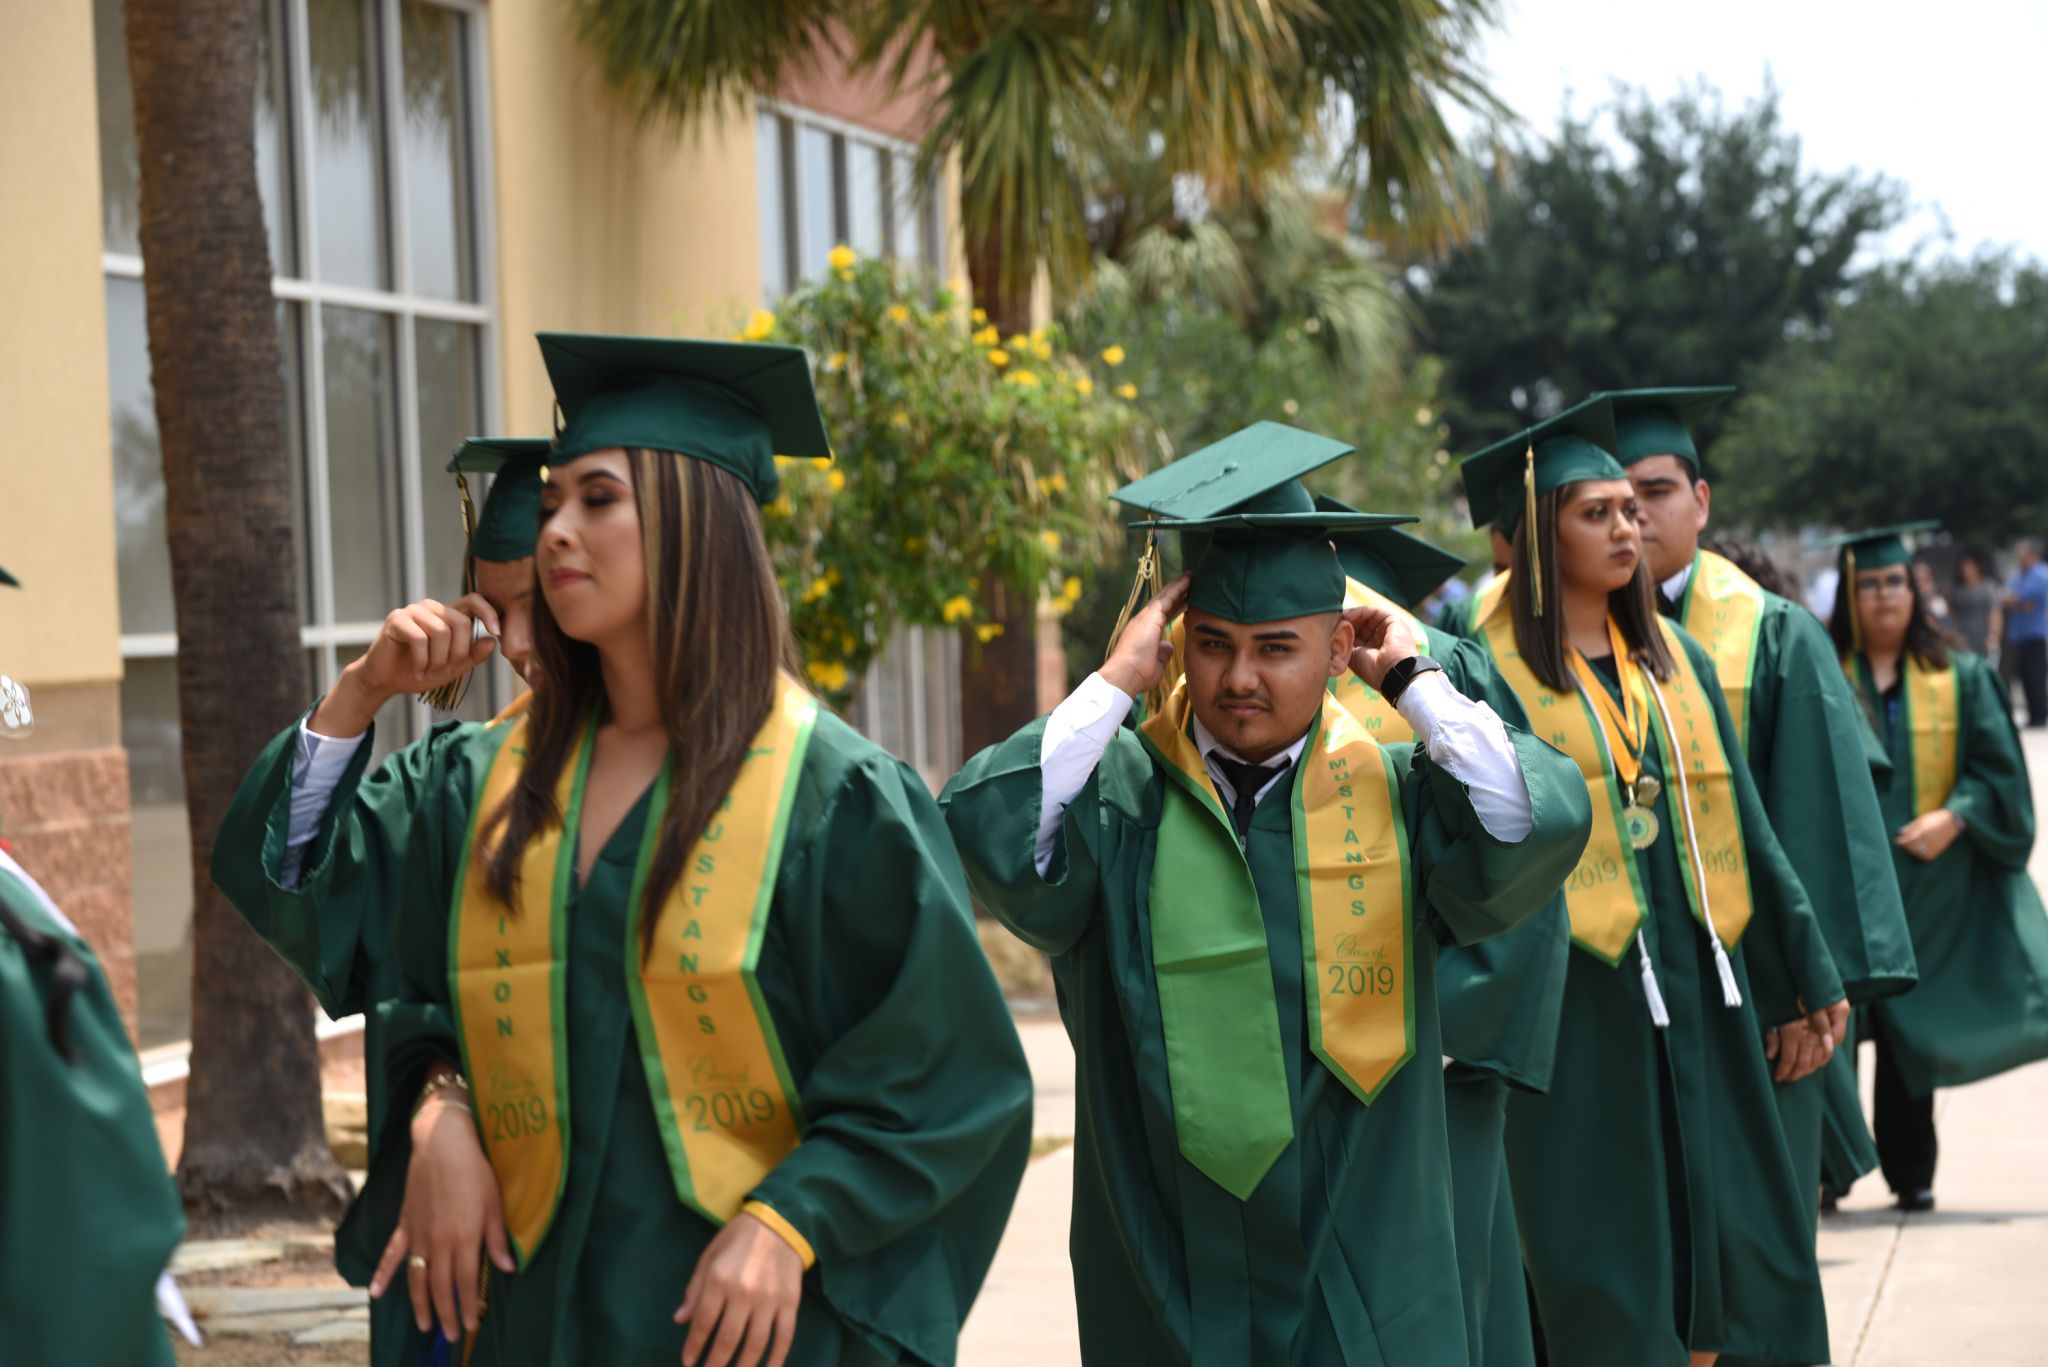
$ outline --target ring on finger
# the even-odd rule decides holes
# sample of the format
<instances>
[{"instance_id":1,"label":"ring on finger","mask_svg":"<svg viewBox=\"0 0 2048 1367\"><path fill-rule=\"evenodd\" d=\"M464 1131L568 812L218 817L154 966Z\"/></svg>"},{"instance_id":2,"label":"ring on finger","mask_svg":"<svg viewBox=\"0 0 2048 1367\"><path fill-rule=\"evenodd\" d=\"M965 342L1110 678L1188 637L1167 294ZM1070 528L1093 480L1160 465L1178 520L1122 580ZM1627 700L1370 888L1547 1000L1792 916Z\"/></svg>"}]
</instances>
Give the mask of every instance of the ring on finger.
<instances>
[{"instance_id":1,"label":"ring on finger","mask_svg":"<svg viewBox=\"0 0 2048 1367\"><path fill-rule=\"evenodd\" d=\"M411 1269L422 1272L426 1271L428 1267L428 1260L422 1255L414 1254L407 1259L407 1264Z\"/></svg>"}]
</instances>

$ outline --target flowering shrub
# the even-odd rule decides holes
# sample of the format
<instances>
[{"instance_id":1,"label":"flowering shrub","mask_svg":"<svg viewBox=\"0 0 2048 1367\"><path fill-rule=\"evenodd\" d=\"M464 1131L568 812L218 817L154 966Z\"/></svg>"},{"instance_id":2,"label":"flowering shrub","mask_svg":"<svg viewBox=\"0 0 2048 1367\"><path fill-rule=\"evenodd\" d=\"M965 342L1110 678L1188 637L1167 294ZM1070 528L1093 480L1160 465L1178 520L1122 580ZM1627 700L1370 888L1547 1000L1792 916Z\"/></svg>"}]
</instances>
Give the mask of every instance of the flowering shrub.
<instances>
[{"instance_id":1,"label":"flowering shrub","mask_svg":"<svg viewBox=\"0 0 2048 1367\"><path fill-rule=\"evenodd\" d=\"M964 314L955 287L926 294L918 278L842 247L832 252L828 276L787 299L778 313L756 310L739 336L801 345L808 349L835 458L830 464L781 459L782 491L766 509L766 529L813 686L839 704L848 701L879 646L897 624L956 628L985 643L1003 629L987 616L985 587L999 581L1029 601L1044 591L1061 611L1080 599L1082 571L1100 559L1114 522L1104 515L1106 494L1137 470L1138 413L1128 398L1111 393L1111 374L1124 358L1115 346L1087 360L1070 351L1055 328L1002 338L978 310Z\"/></svg>"}]
</instances>

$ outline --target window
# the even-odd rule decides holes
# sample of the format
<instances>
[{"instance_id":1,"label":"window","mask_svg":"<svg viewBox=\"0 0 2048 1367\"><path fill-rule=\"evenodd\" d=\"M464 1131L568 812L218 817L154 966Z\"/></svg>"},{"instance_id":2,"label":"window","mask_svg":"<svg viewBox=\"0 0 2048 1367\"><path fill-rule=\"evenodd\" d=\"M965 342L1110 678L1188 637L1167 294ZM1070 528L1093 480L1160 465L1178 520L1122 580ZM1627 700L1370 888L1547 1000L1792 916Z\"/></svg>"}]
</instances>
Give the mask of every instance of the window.
<instances>
[{"instance_id":1,"label":"window","mask_svg":"<svg viewBox=\"0 0 2048 1367\"><path fill-rule=\"evenodd\" d=\"M771 305L797 284L824 273L831 248L844 242L865 256L885 255L935 271L941 266L936 196L915 181L916 149L908 144L819 115L762 100L757 121L757 158L764 300Z\"/></svg>"},{"instance_id":2,"label":"window","mask_svg":"<svg viewBox=\"0 0 2048 1367\"><path fill-rule=\"evenodd\" d=\"M458 441L491 425L495 344L479 206L484 205L483 5L466 0L264 0L255 148L279 305L298 593L310 691L321 691L368 643L391 608L416 597L460 592L459 499L441 467ZM134 880L143 1044L182 1039L189 1027L190 906L163 484L148 366L133 116L121 35L121 0L95 0L105 260L124 682L121 694L135 836ZM422 705L403 700L378 720L379 754L420 735L430 716ZM463 715L487 717L508 691L502 670L471 688Z\"/></svg>"}]
</instances>

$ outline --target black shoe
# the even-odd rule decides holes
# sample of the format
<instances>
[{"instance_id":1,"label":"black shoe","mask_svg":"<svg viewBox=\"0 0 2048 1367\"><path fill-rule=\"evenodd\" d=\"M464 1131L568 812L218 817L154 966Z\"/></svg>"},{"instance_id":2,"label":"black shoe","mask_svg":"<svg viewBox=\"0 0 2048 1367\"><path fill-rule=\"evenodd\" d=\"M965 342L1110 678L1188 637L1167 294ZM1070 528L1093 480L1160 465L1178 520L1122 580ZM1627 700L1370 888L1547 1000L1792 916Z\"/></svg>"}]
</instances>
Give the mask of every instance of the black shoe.
<instances>
[{"instance_id":1,"label":"black shoe","mask_svg":"<svg viewBox=\"0 0 2048 1367\"><path fill-rule=\"evenodd\" d=\"M1898 1194L1895 1207L1905 1213L1923 1213L1932 1211L1935 1207L1935 1197L1931 1188L1916 1188Z\"/></svg>"},{"instance_id":2,"label":"black shoe","mask_svg":"<svg viewBox=\"0 0 2048 1367\"><path fill-rule=\"evenodd\" d=\"M1819 1205L1819 1212L1823 1217L1835 1215L1838 1211L1839 1205L1839 1198L1836 1193L1823 1189L1820 1194Z\"/></svg>"}]
</instances>

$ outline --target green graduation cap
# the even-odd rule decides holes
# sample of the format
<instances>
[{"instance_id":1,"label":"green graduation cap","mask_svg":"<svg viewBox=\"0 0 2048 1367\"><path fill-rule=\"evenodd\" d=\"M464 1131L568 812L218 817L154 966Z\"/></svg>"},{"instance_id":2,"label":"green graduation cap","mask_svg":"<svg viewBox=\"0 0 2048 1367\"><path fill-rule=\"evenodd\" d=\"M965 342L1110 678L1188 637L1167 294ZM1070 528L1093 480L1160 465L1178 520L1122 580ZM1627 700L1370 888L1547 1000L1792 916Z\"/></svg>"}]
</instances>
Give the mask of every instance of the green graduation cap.
<instances>
[{"instance_id":1,"label":"green graduation cap","mask_svg":"<svg viewBox=\"0 0 2048 1367\"><path fill-rule=\"evenodd\" d=\"M466 474L493 475L489 493L467 534L467 558L498 562L515 561L533 555L537 538L540 506L541 473L549 458L552 443L546 439L471 437L460 446L445 468L457 474L467 522L470 498Z\"/></svg>"},{"instance_id":2,"label":"green graduation cap","mask_svg":"<svg viewBox=\"0 0 2048 1367\"><path fill-rule=\"evenodd\" d=\"M1259 422L1114 492L1114 500L1153 515L1132 527L1150 532L1176 532L1192 577L1188 605L1236 623L1263 622L1342 610L1345 574L1330 543L1335 533L1414 521L1413 517L1320 511L1299 478L1353 451L1348 443L1273 422Z\"/></svg>"},{"instance_id":3,"label":"green graduation cap","mask_svg":"<svg viewBox=\"0 0 2048 1367\"><path fill-rule=\"evenodd\" d=\"M832 456L804 350L792 345L543 332L538 339L560 411L553 458L558 463L595 450L617 447L657 448L703 460L741 477L761 504L773 500L779 489L775 455L822 460Z\"/></svg>"},{"instance_id":4,"label":"green graduation cap","mask_svg":"<svg viewBox=\"0 0 2048 1367\"><path fill-rule=\"evenodd\" d=\"M1853 574L1858 570L1888 567L1910 563L1914 555L1905 538L1940 530L1939 520L1923 520L1831 536L1812 543L1816 549L1839 549L1842 573Z\"/></svg>"},{"instance_id":5,"label":"green graduation cap","mask_svg":"<svg viewBox=\"0 0 2048 1367\"><path fill-rule=\"evenodd\" d=\"M1345 574L1403 607L1412 609L1464 566L1464 559L1394 525L1334 532L1332 539ZM1356 513L1361 510L1322 494L1315 499L1317 509L1333 513Z\"/></svg>"},{"instance_id":6,"label":"green graduation cap","mask_svg":"<svg viewBox=\"0 0 2048 1367\"><path fill-rule=\"evenodd\" d=\"M0 568L0 585L11 587L19 587L19 581L10 573L3 568Z\"/></svg>"},{"instance_id":7,"label":"green graduation cap","mask_svg":"<svg viewBox=\"0 0 2048 1367\"><path fill-rule=\"evenodd\" d=\"M1606 398L1593 397L1462 459L1460 470L1475 528L1497 521L1504 536L1510 536L1535 499L1571 483L1595 479L1624 478L1626 473L1613 454L1616 442L1613 412Z\"/></svg>"},{"instance_id":8,"label":"green graduation cap","mask_svg":"<svg viewBox=\"0 0 2048 1367\"><path fill-rule=\"evenodd\" d=\"M1697 477L1702 465L1689 429L1698 414L1737 393L1735 385L1655 388L1594 393L1591 401L1607 400L1612 406L1616 438L1615 454L1625 467L1655 455L1673 455L1689 463Z\"/></svg>"}]
</instances>

